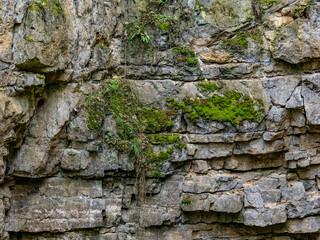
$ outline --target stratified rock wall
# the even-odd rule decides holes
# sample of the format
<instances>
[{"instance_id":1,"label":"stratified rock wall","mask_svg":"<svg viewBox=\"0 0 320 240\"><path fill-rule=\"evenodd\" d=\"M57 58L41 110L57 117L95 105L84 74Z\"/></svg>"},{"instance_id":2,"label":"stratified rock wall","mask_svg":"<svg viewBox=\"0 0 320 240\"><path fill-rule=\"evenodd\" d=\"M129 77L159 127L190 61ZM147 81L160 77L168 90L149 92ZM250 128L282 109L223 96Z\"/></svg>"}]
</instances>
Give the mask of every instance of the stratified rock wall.
<instances>
[{"instance_id":1,"label":"stratified rock wall","mask_svg":"<svg viewBox=\"0 0 320 240\"><path fill-rule=\"evenodd\" d=\"M0 239L30 239L47 240L60 239L157 240L266 239L275 240L320 239L320 0L312 0L110 0L0 0ZM158 170L147 176L145 186L146 198L143 204L138 204L138 194L135 159L106 142L105 134L109 132L117 133L117 123L110 111L101 117L97 132L89 129L90 114L85 104L86 96L92 96L109 79L126 79L142 108L157 109L171 112L170 118L174 125L166 131L178 135L184 145L179 151L175 149ZM254 104L255 110L235 108L218 116L202 109L207 98L227 99L231 93ZM188 109L184 104L197 102L201 105ZM148 20L144 27L139 23L142 17ZM250 110L253 115L236 115ZM169 102L177 104L173 110ZM166 146L156 146L159 151Z\"/></svg>"}]
</instances>

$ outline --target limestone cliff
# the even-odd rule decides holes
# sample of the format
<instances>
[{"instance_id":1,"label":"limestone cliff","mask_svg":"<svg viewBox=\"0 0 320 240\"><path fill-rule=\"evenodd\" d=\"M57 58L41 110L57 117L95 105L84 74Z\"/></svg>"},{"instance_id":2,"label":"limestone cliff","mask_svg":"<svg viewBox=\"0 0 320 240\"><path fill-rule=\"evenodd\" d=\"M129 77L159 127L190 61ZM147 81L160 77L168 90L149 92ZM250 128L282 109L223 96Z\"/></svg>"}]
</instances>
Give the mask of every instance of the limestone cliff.
<instances>
[{"instance_id":1,"label":"limestone cliff","mask_svg":"<svg viewBox=\"0 0 320 240\"><path fill-rule=\"evenodd\" d=\"M87 239L134 240L161 239L165 240L254 239L291 240L296 239L315 240L320 238L320 0L54 0L0 0L0 239Z\"/></svg>"}]
</instances>

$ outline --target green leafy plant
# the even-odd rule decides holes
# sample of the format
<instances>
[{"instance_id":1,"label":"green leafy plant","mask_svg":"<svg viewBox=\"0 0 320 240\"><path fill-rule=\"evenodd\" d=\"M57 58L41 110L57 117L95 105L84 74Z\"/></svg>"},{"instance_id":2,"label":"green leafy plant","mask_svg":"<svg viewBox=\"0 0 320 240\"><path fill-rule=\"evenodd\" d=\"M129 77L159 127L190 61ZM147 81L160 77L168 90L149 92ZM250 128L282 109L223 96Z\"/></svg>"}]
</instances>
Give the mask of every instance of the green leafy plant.
<instances>
[{"instance_id":1,"label":"green leafy plant","mask_svg":"<svg viewBox=\"0 0 320 240\"><path fill-rule=\"evenodd\" d=\"M148 27L159 27L163 31L168 31L174 20L172 16L163 15L162 11L163 7L170 1L166 0L149 0L146 7L146 11L142 12L138 20L139 21L132 21L127 25L129 40L132 41L135 39L139 39L145 44L150 44L151 40L148 33L146 29Z\"/></svg>"},{"instance_id":2,"label":"green leafy plant","mask_svg":"<svg viewBox=\"0 0 320 240\"><path fill-rule=\"evenodd\" d=\"M147 24L138 24L133 22L128 25L129 36L129 40L131 41L135 39L137 37L144 43L148 44L151 41L149 36L148 34L144 29L146 25Z\"/></svg>"}]
</instances>

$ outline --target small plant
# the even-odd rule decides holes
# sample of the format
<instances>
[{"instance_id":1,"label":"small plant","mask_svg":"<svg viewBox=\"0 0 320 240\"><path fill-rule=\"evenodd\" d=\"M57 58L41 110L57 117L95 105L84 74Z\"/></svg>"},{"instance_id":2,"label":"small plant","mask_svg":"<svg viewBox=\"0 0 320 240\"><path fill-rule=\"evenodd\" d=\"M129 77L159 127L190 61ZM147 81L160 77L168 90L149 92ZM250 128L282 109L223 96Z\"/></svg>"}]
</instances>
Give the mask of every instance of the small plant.
<instances>
[{"instance_id":1,"label":"small plant","mask_svg":"<svg viewBox=\"0 0 320 240\"><path fill-rule=\"evenodd\" d=\"M150 43L150 38L148 34L144 29L146 25L144 24L139 25L139 24L133 22L128 25L129 36L129 40L131 41L135 39L136 37L140 39L142 42L146 44Z\"/></svg>"},{"instance_id":2,"label":"small plant","mask_svg":"<svg viewBox=\"0 0 320 240\"><path fill-rule=\"evenodd\" d=\"M163 31L169 31L170 27L175 21L172 16L167 16L162 13L163 8L170 0L149 0L146 7L146 11L141 14L137 22L131 22L127 25L129 40L132 41L135 39L139 39L145 44L150 44L151 40L147 31L146 30L147 27L159 27Z\"/></svg>"}]
</instances>

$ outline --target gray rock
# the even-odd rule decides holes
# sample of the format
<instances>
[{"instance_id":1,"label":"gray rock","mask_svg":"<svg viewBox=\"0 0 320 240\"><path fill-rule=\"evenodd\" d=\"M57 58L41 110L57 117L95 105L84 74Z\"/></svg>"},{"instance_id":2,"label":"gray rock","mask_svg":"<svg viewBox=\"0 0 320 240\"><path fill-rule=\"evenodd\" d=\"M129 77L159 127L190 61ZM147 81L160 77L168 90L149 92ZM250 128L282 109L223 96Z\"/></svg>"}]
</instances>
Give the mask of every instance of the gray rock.
<instances>
[{"instance_id":1,"label":"gray rock","mask_svg":"<svg viewBox=\"0 0 320 240\"><path fill-rule=\"evenodd\" d=\"M250 155L264 154L277 152L281 152L283 150L284 146L284 141L280 139L281 140L276 140L272 142L266 142L261 139L257 139L259 140L255 140L248 142L250 143L237 143L234 149L233 150L233 154L237 155L244 154L252 154Z\"/></svg>"},{"instance_id":2,"label":"gray rock","mask_svg":"<svg viewBox=\"0 0 320 240\"><path fill-rule=\"evenodd\" d=\"M230 156L232 153L233 146L232 144L228 144L210 143L212 144L204 145L197 145L197 149L194 155L194 159L210 159L214 158Z\"/></svg>"},{"instance_id":3,"label":"gray rock","mask_svg":"<svg viewBox=\"0 0 320 240\"><path fill-rule=\"evenodd\" d=\"M288 204L287 208L288 214L288 218L302 218L306 216L311 215L319 214L320 212L320 197L313 197L315 198L311 198L305 201L297 202L293 202L289 204Z\"/></svg>"},{"instance_id":4,"label":"gray rock","mask_svg":"<svg viewBox=\"0 0 320 240\"><path fill-rule=\"evenodd\" d=\"M298 86L294 91L291 96L289 100L287 102L285 107L288 109L293 109L302 108L304 104L303 101L303 99L301 95L301 86Z\"/></svg>"},{"instance_id":5,"label":"gray rock","mask_svg":"<svg viewBox=\"0 0 320 240\"><path fill-rule=\"evenodd\" d=\"M304 200L306 197L306 192L302 182L290 182L289 184L288 182L288 187L283 189L282 190L282 199L285 201L297 201Z\"/></svg>"},{"instance_id":6,"label":"gray rock","mask_svg":"<svg viewBox=\"0 0 320 240\"><path fill-rule=\"evenodd\" d=\"M320 229L320 217L316 216L314 217L309 217L302 219L298 219L290 220L286 223L286 227L289 233L309 233L318 232Z\"/></svg>"},{"instance_id":7,"label":"gray rock","mask_svg":"<svg viewBox=\"0 0 320 240\"><path fill-rule=\"evenodd\" d=\"M61 161L61 167L66 170L75 171L83 170L87 168L89 163L89 158L88 160L89 155L88 152L84 151L80 151L73 149L68 149L64 150Z\"/></svg>"},{"instance_id":8,"label":"gray rock","mask_svg":"<svg viewBox=\"0 0 320 240\"><path fill-rule=\"evenodd\" d=\"M320 111L318 107L318 105L320 98L320 94L316 91L314 90L317 89L320 85L320 75L318 74L314 74L316 75L307 76L303 78L302 93L302 95L304 99L306 115L307 119L307 123L311 125L320 125Z\"/></svg>"},{"instance_id":9,"label":"gray rock","mask_svg":"<svg viewBox=\"0 0 320 240\"><path fill-rule=\"evenodd\" d=\"M244 205L246 208L249 207L257 208L261 208L265 205L264 204L263 198L262 198L260 189L256 186L252 186L254 187L245 187L244 190L245 195L244 196Z\"/></svg>"},{"instance_id":10,"label":"gray rock","mask_svg":"<svg viewBox=\"0 0 320 240\"><path fill-rule=\"evenodd\" d=\"M210 210L213 211L218 212L235 213L240 212L243 206L243 203L240 194L238 195L225 193L221 195L214 195L213 198L213 202L211 203Z\"/></svg>"},{"instance_id":11,"label":"gray rock","mask_svg":"<svg viewBox=\"0 0 320 240\"><path fill-rule=\"evenodd\" d=\"M209 176L194 175L186 176L184 180L183 186L183 190L184 192L195 193L199 193L208 192L212 193L222 191L229 191L234 189L238 189L242 186L242 182L234 176L221 174L214 174L210 176L210 173Z\"/></svg>"},{"instance_id":12,"label":"gray rock","mask_svg":"<svg viewBox=\"0 0 320 240\"><path fill-rule=\"evenodd\" d=\"M283 205L279 205L276 207L267 209L263 208L258 208L250 209L252 208L247 208L242 212L243 218L243 223L248 226L252 226L265 227L271 225L273 225L286 222L287 220L286 210L285 212L286 205L284 203Z\"/></svg>"}]
</instances>

